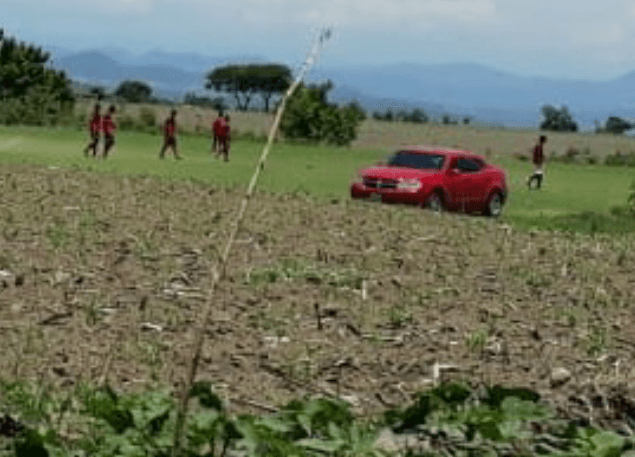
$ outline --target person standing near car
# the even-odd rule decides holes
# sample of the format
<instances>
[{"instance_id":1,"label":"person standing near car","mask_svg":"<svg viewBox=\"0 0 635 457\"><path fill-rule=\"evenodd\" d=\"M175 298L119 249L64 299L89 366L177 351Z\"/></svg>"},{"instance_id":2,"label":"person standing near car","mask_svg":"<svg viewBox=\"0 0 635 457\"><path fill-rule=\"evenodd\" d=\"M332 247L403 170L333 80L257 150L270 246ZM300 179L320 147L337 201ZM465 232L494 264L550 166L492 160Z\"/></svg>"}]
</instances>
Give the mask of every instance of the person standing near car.
<instances>
[{"instance_id":1,"label":"person standing near car","mask_svg":"<svg viewBox=\"0 0 635 457\"><path fill-rule=\"evenodd\" d=\"M84 150L84 154L89 157L89 153L92 149L92 155L96 157L100 137L102 128L102 118L100 112L100 104L95 104L94 111L89 124L89 131L91 140Z\"/></svg>"},{"instance_id":2,"label":"person standing near car","mask_svg":"<svg viewBox=\"0 0 635 457\"><path fill-rule=\"evenodd\" d=\"M219 145L219 154L223 154L225 163L229 161L229 157L231 137L230 116L226 115L223 122L220 130L218 139Z\"/></svg>"},{"instance_id":3,"label":"person standing near car","mask_svg":"<svg viewBox=\"0 0 635 457\"><path fill-rule=\"evenodd\" d=\"M103 158L105 159L108 155L111 149L115 144L115 138L116 124L114 118L116 110L115 106L111 105L108 111L108 114L104 116L102 123L103 129L104 139L104 143Z\"/></svg>"},{"instance_id":4,"label":"person standing near car","mask_svg":"<svg viewBox=\"0 0 635 457\"><path fill-rule=\"evenodd\" d=\"M164 126L164 143L160 152L159 157L163 159L168 148L171 148L175 158L180 160L181 158L177 151L176 130L177 132L176 117L177 111L173 109L170 114L170 117L165 121Z\"/></svg>"},{"instance_id":5,"label":"person standing near car","mask_svg":"<svg viewBox=\"0 0 635 457\"><path fill-rule=\"evenodd\" d=\"M535 188L540 189L542 184L544 171L543 168L544 160L544 156L543 145L547 142L547 138L544 134L539 137L539 142L535 146L533 150L533 157L534 171L532 175L527 179L528 188L531 189L533 181L535 180L537 184Z\"/></svg>"},{"instance_id":6,"label":"person standing near car","mask_svg":"<svg viewBox=\"0 0 635 457\"><path fill-rule=\"evenodd\" d=\"M222 127L224 123L223 112L219 110L217 117L212 124L212 134L213 138L212 149L212 153L216 153L217 157L219 154L219 146L218 139L223 127Z\"/></svg>"}]
</instances>

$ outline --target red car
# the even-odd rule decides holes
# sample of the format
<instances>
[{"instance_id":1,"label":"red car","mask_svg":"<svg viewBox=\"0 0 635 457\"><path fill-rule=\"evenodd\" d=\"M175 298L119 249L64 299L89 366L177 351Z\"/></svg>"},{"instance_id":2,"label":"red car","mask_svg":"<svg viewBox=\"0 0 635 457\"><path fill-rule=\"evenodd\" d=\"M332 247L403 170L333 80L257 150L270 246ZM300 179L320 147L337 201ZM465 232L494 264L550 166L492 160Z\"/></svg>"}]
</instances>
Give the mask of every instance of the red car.
<instances>
[{"instance_id":1,"label":"red car","mask_svg":"<svg viewBox=\"0 0 635 457\"><path fill-rule=\"evenodd\" d=\"M480 212L495 217L500 215L507 196L506 178L504 171L486 163L483 157L467 151L447 149L436 147L406 147L398 151L389 158L386 164L365 169L360 172L360 179L352 184L350 190L352 198L371 198L385 202L414 204L424 206L436 211L446 210L470 212Z\"/></svg>"}]
</instances>

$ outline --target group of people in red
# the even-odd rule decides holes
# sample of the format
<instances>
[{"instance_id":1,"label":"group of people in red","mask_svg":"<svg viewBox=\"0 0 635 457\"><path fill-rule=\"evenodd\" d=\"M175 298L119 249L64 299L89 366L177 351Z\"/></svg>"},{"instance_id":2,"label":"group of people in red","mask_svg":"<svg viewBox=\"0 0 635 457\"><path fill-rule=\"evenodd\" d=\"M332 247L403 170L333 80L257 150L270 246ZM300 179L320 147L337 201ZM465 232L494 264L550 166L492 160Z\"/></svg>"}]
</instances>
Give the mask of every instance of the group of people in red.
<instances>
[{"instance_id":1,"label":"group of people in red","mask_svg":"<svg viewBox=\"0 0 635 457\"><path fill-rule=\"evenodd\" d=\"M94 158L98 155L98 150L99 142L103 133L104 144L102 157L105 159L115 143L115 138L116 124L114 118L116 110L114 106L110 106L107 114L102 117L100 113L101 109L100 105L96 104L89 123L90 143L85 147L84 154L88 157L91 151ZM230 141L231 128L230 127L230 115L224 115L219 111L218 116L214 121L212 125L212 135L213 139L212 148L212 153L215 153L217 158L223 155L225 162L229 161ZM159 155L160 158L164 158L167 150L171 149L173 154L176 159L182 158L178 153L176 136L177 134L177 125L176 121L177 111L173 109L163 125L164 140Z\"/></svg>"},{"instance_id":2,"label":"group of people in red","mask_svg":"<svg viewBox=\"0 0 635 457\"><path fill-rule=\"evenodd\" d=\"M115 105L111 105L108 110L107 114L102 117L100 113L101 108L99 104L96 104L89 125L89 129L91 140L84 150L84 154L88 156L91 150L93 156L97 156L99 141L103 132L104 146L102 155L105 159L115 143L115 135L116 125L114 119L116 111Z\"/></svg>"}]
</instances>

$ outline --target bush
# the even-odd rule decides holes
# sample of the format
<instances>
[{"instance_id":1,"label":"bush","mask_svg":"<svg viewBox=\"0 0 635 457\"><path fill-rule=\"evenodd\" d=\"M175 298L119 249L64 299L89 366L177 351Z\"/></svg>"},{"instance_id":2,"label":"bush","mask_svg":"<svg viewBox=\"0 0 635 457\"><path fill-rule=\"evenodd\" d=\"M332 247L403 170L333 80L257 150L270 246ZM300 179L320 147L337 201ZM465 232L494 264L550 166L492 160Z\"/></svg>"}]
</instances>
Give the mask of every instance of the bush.
<instances>
[{"instance_id":1,"label":"bush","mask_svg":"<svg viewBox=\"0 0 635 457\"><path fill-rule=\"evenodd\" d=\"M287 139L299 139L317 143L323 142L340 146L349 145L357 136L357 127L366 115L354 104L340 107L327 101L328 92L334 87L328 82L323 84L313 84L306 86L301 86L288 102L287 107L282 119L280 130Z\"/></svg>"},{"instance_id":2,"label":"bush","mask_svg":"<svg viewBox=\"0 0 635 457\"><path fill-rule=\"evenodd\" d=\"M75 99L71 87L71 82L62 71L54 70L47 65L50 55L41 48L4 36L4 32L0 28L0 51L2 55L0 61L0 123L9 125L14 124L41 125L57 125L62 119L71 115Z\"/></svg>"},{"instance_id":3,"label":"bush","mask_svg":"<svg viewBox=\"0 0 635 457\"><path fill-rule=\"evenodd\" d=\"M565 153L565 157L568 161L572 162L576 160L576 157L580 155L580 151L576 148L573 146L569 146L566 152Z\"/></svg>"},{"instance_id":4,"label":"bush","mask_svg":"<svg viewBox=\"0 0 635 457\"><path fill-rule=\"evenodd\" d=\"M154 110L143 106L140 110L139 117L140 123L145 127L153 128L156 127L156 116Z\"/></svg>"},{"instance_id":5,"label":"bush","mask_svg":"<svg viewBox=\"0 0 635 457\"><path fill-rule=\"evenodd\" d=\"M620 166L635 167L635 152L631 152L626 154L622 154L618 149L615 154L606 156L605 161L605 165L610 166Z\"/></svg>"},{"instance_id":6,"label":"bush","mask_svg":"<svg viewBox=\"0 0 635 457\"><path fill-rule=\"evenodd\" d=\"M129 115L124 115L119 117L118 122L118 126L120 130L125 131L129 131L136 130L137 126L137 124L133 117Z\"/></svg>"}]
</instances>

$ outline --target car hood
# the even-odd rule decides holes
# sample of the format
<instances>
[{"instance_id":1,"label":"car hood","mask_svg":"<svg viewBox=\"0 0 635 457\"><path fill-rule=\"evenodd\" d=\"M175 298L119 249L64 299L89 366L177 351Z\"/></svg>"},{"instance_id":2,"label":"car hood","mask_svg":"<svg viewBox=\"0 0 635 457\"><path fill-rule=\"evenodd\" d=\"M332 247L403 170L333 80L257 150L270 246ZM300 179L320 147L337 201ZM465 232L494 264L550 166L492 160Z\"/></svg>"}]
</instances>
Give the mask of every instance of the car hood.
<instances>
[{"instance_id":1,"label":"car hood","mask_svg":"<svg viewBox=\"0 0 635 457\"><path fill-rule=\"evenodd\" d=\"M361 175L368 178L383 179L411 179L424 178L441 175L442 171L439 170L417 169L401 167L388 167L385 166L381 167L372 167L360 171Z\"/></svg>"}]
</instances>

